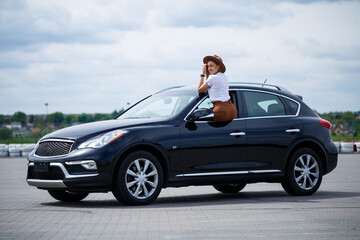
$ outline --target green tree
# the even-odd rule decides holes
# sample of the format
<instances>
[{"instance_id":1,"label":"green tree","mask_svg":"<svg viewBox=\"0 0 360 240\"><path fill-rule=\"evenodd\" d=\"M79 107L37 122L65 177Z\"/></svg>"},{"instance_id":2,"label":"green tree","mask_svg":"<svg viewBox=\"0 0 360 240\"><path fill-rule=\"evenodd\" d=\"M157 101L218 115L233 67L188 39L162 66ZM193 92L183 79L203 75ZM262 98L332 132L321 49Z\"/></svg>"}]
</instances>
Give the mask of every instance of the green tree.
<instances>
[{"instance_id":1,"label":"green tree","mask_svg":"<svg viewBox=\"0 0 360 240\"><path fill-rule=\"evenodd\" d=\"M0 129L0 139L8 139L12 138L12 131L9 129L5 127L1 128Z\"/></svg>"},{"instance_id":2,"label":"green tree","mask_svg":"<svg viewBox=\"0 0 360 240\"><path fill-rule=\"evenodd\" d=\"M63 122L65 118L64 119L64 114L60 112L56 112L52 114L49 114L48 117L48 123L52 123L56 126L59 127L62 122Z\"/></svg>"},{"instance_id":3,"label":"green tree","mask_svg":"<svg viewBox=\"0 0 360 240\"><path fill-rule=\"evenodd\" d=\"M94 116L94 120L97 121L109 119L107 117L107 114L96 113Z\"/></svg>"},{"instance_id":4,"label":"green tree","mask_svg":"<svg viewBox=\"0 0 360 240\"><path fill-rule=\"evenodd\" d=\"M44 118L38 115L36 116L35 117L33 122L33 126L35 127L42 128L45 126L45 122Z\"/></svg>"},{"instance_id":5,"label":"green tree","mask_svg":"<svg viewBox=\"0 0 360 240\"><path fill-rule=\"evenodd\" d=\"M1 114L0 115L0 126L4 125L5 123L5 116Z\"/></svg>"},{"instance_id":6,"label":"green tree","mask_svg":"<svg viewBox=\"0 0 360 240\"><path fill-rule=\"evenodd\" d=\"M69 125L70 125L76 122L78 122L78 117L76 115L72 114L68 114L67 116L66 114L65 120L68 126Z\"/></svg>"},{"instance_id":7,"label":"green tree","mask_svg":"<svg viewBox=\"0 0 360 240\"><path fill-rule=\"evenodd\" d=\"M120 113L116 110L115 110L111 113L111 117L114 118Z\"/></svg>"},{"instance_id":8,"label":"green tree","mask_svg":"<svg viewBox=\"0 0 360 240\"><path fill-rule=\"evenodd\" d=\"M125 111L124 108L120 109L119 111L115 110L111 113L111 118L115 118L116 117L120 114Z\"/></svg>"},{"instance_id":9,"label":"green tree","mask_svg":"<svg viewBox=\"0 0 360 240\"><path fill-rule=\"evenodd\" d=\"M88 114L82 113L82 114L78 116L78 119L80 123L84 123L88 122Z\"/></svg>"},{"instance_id":10,"label":"green tree","mask_svg":"<svg viewBox=\"0 0 360 240\"><path fill-rule=\"evenodd\" d=\"M19 111L15 113L14 114L12 117L12 121L17 122L21 122L22 127L25 126L26 120L26 114L22 112Z\"/></svg>"},{"instance_id":11,"label":"green tree","mask_svg":"<svg viewBox=\"0 0 360 240\"><path fill-rule=\"evenodd\" d=\"M46 135L47 131L46 132L46 128L45 128L41 129L42 130L32 132L32 135L30 135L34 138L38 139L45 135ZM48 133L52 132L53 131L52 129L48 129Z\"/></svg>"},{"instance_id":12,"label":"green tree","mask_svg":"<svg viewBox=\"0 0 360 240\"><path fill-rule=\"evenodd\" d=\"M348 130L348 134L349 133L353 132L353 126L356 118L356 114L352 112L344 112L342 116L343 123L345 126L347 132Z\"/></svg>"},{"instance_id":13,"label":"green tree","mask_svg":"<svg viewBox=\"0 0 360 240\"><path fill-rule=\"evenodd\" d=\"M358 136L360 133L360 119L356 118L358 119L355 119L353 127L353 130L355 134L355 136Z\"/></svg>"},{"instance_id":14,"label":"green tree","mask_svg":"<svg viewBox=\"0 0 360 240\"><path fill-rule=\"evenodd\" d=\"M29 123L32 123L30 124L34 123L36 116L32 114L33 115L29 115Z\"/></svg>"}]
</instances>

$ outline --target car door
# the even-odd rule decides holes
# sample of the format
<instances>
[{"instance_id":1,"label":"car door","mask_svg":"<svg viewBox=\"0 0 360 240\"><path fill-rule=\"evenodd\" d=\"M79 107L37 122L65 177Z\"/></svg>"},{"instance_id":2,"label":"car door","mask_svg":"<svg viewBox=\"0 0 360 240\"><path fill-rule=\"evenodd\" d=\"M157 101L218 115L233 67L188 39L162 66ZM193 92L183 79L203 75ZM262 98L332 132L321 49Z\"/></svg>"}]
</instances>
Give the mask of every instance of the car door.
<instances>
[{"instance_id":1,"label":"car door","mask_svg":"<svg viewBox=\"0 0 360 240\"><path fill-rule=\"evenodd\" d=\"M289 107L285 102L288 101L293 102L295 106L297 103L275 93L260 91L253 91L247 90L241 92L244 100L244 108L246 116L246 126L247 146L249 166L249 171L255 173L263 173L280 172L284 166L284 162L287 152L288 147L294 140L302 135L302 129L303 129L301 120L297 118L296 113L288 111Z\"/></svg>"},{"instance_id":2,"label":"car door","mask_svg":"<svg viewBox=\"0 0 360 240\"><path fill-rule=\"evenodd\" d=\"M180 131L180 154L183 176L211 176L235 174L242 174L247 169L246 154L246 139L244 135L245 127L245 123L244 119L239 117L242 112L238 108L238 117L229 123L215 122L211 120L195 121L191 121L187 119L182 123ZM211 108L212 104L208 97L204 97L195 109L207 108ZM234 91L230 92L233 103L237 106L237 93Z\"/></svg>"}]
</instances>

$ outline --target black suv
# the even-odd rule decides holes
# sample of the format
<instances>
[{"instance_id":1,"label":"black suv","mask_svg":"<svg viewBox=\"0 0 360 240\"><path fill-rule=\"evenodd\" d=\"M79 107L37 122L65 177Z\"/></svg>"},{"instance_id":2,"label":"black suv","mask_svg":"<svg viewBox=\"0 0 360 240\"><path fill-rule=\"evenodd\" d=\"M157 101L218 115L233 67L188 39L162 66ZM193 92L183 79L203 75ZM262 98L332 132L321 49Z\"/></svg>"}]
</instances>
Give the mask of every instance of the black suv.
<instances>
[{"instance_id":1,"label":"black suv","mask_svg":"<svg viewBox=\"0 0 360 240\"><path fill-rule=\"evenodd\" d=\"M302 97L291 93L285 89L277 86L261 84L231 83L230 88L230 96L238 111L238 117L230 122L213 122L212 117L212 104L207 94L198 94L194 86L175 87L161 91L146 98L134 105L115 119L74 126L59 130L43 137L28 158L28 166L27 181L29 185L48 190L51 196L60 201L81 201L91 192L104 192L111 191L120 202L129 205L149 204L157 198L162 188L195 185L212 185L219 191L225 193L235 193L243 189L247 183L266 182L280 182L287 193L294 195L311 195L317 191L324 175L332 171L337 166L337 149L330 137L330 123L322 119L302 101Z\"/></svg>"}]
</instances>

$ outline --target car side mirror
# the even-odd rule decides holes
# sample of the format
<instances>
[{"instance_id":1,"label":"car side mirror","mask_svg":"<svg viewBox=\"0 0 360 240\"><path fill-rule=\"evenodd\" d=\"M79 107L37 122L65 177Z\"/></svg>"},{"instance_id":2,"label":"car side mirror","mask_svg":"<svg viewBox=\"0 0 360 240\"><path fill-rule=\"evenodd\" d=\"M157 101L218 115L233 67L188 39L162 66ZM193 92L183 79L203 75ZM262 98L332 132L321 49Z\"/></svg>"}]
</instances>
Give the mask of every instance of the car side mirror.
<instances>
[{"instance_id":1,"label":"car side mirror","mask_svg":"<svg viewBox=\"0 0 360 240\"><path fill-rule=\"evenodd\" d=\"M202 121L213 120L214 114L212 110L210 109L196 109L190 116L189 120L193 121L202 120Z\"/></svg>"}]
</instances>

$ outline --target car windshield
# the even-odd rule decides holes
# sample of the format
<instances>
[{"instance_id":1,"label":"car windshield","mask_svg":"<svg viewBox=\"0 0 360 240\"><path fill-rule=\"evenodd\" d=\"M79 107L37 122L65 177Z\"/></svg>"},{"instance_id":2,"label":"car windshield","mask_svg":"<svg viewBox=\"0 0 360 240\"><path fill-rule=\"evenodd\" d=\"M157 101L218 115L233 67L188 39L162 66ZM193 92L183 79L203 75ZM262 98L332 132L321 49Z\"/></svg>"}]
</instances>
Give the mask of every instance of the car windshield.
<instances>
[{"instance_id":1,"label":"car windshield","mask_svg":"<svg viewBox=\"0 0 360 240\"><path fill-rule=\"evenodd\" d=\"M169 118L174 116L181 112L184 108L188 106L190 103L197 95L192 92L173 92L164 92L157 94L151 96L140 102L118 117L118 119L124 119L147 118Z\"/></svg>"}]
</instances>

